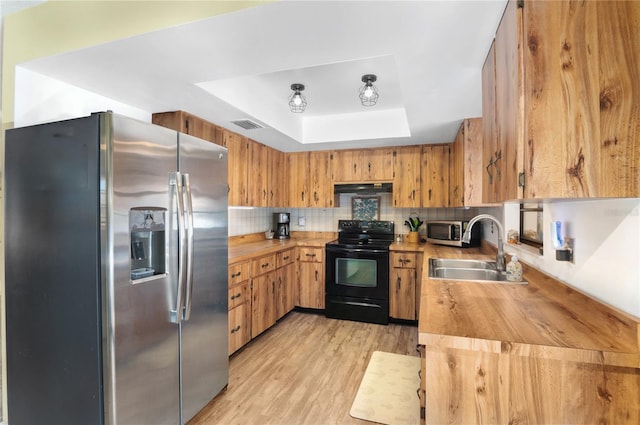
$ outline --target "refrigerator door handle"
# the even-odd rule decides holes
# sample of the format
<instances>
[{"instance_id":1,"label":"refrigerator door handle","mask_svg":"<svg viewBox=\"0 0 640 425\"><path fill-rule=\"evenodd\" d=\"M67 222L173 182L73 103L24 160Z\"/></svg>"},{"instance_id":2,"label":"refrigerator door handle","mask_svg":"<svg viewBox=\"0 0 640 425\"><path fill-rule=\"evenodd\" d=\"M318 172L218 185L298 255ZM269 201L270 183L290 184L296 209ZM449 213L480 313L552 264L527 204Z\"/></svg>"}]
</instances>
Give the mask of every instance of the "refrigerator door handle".
<instances>
[{"instance_id":1,"label":"refrigerator door handle","mask_svg":"<svg viewBox=\"0 0 640 425\"><path fill-rule=\"evenodd\" d=\"M192 197L189 177L189 173L183 173L183 183L185 195L186 211L186 218L188 223L186 232L187 238L186 274L185 306L183 319L189 321L192 302L193 284L194 256L194 229Z\"/></svg>"},{"instance_id":2,"label":"refrigerator door handle","mask_svg":"<svg viewBox=\"0 0 640 425\"><path fill-rule=\"evenodd\" d=\"M175 308L170 311L171 321L177 324L181 323L183 316L184 303L183 298L186 272L185 268L186 256L186 251L185 247L186 243L184 194L183 189L183 180L180 172L177 171L170 174L169 184L173 191L177 208L178 220L178 237L179 241L178 254L178 273L176 285L177 292L176 295Z\"/></svg>"}]
</instances>

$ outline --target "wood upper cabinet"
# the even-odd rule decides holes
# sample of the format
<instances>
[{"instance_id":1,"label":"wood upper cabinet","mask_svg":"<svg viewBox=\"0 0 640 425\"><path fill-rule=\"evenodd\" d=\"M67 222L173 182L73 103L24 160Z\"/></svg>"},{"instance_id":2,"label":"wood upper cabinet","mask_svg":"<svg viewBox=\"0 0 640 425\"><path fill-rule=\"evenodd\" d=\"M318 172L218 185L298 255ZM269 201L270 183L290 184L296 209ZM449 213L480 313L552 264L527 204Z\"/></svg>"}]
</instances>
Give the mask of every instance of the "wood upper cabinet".
<instances>
[{"instance_id":1,"label":"wood upper cabinet","mask_svg":"<svg viewBox=\"0 0 640 425\"><path fill-rule=\"evenodd\" d=\"M248 200L247 183L248 171L249 145L248 139L236 133L224 130L223 134L226 147L227 147L229 156L228 173L228 183L229 187L228 204L234 206L248 206Z\"/></svg>"},{"instance_id":2,"label":"wood upper cabinet","mask_svg":"<svg viewBox=\"0 0 640 425\"><path fill-rule=\"evenodd\" d=\"M333 151L333 178L334 182L342 183L343 182L362 182L362 172L363 150L339 150L337 151Z\"/></svg>"},{"instance_id":3,"label":"wood upper cabinet","mask_svg":"<svg viewBox=\"0 0 640 425\"><path fill-rule=\"evenodd\" d=\"M454 142L450 147L449 207L480 206L484 204L482 197L483 169L481 159L483 154L483 118L470 118L464 120L461 124Z\"/></svg>"},{"instance_id":4,"label":"wood upper cabinet","mask_svg":"<svg viewBox=\"0 0 640 425\"><path fill-rule=\"evenodd\" d=\"M482 201L486 203L493 203L498 201L498 191L495 189L497 185L496 169L490 165L498 150L497 145L495 99L495 40L494 40L489 51L482 70L482 98L483 124L482 155L478 157L483 159L481 164L482 170Z\"/></svg>"},{"instance_id":5,"label":"wood upper cabinet","mask_svg":"<svg viewBox=\"0 0 640 425\"><path fill-rule=\"evenodd\" d=\"M421 190L422 200L422 207L436 207L440 208L449 206L449 143L442 145L422 145L422 186Z\"/></svg>"},{"instance_id":6,"label":"wood upper cabinet","mask_svg":"<svg viewBox=\"0 0 640 425\"><path fill-rule=\"evenodd\" d=\"M493 155L495 166L489 166L498 182L497 200L548 198L640 197L640 156L638 152L640 126L628 124L640 122L638 102L640 95L640 51L636 42L640 37L640 2L527 2L509 1L495 38L495 148Z\"/></svg>"},{"instance_id":7,"label":"wood upper cabinet","mask_svg":"<svg viewBox=\"0 0 640 425\"><path fill-rule=\"evenodd\" d=\"M269 169L269 154L268 147L252 140L248 138L248 149L249 155L248 159L247 190L247 206L267 207L269 198L269 181L268 177Z\"/></svg>"},{"instance_id":8,"label":"wood upper cabinet","mask_svg":"<svg viewBox=\"0 0 640 425\"><path fill-rule=\"evenodd\" d=\"M288 207L312 207L316 208L333 207L333 187L331 173L332 168L331 151L318 151L316 152L306 152L286 153L287 168L288 202Z\"/></svg>"},{"instance_id":9,"label":"wood upper cabinet","mask_svg":"<svg viewBox=\"0 0 640 425\"><path fill-rule=\"evenodd\" d=\"M172 111L152 114L152 123L158 125L165 127L206 140L219 145L224 146L223 129L199 117L184 111Z\"/></svg>"},{"instance_id":10,"label":"wood upper cabinet","mask_svg":"<svg viewBox=\"0 0 640 425\"><path fill-rule=\"evenodd\" d=\"M393 206L400 208L419 208L421 204L421 146L407 146L405 147L398 147L393 149L393 192L392 196L393 200Z\"/></svg>"},{"instance_id":11,"label":"wood upper cabinet","mask_svg":"<svg viewBox=\"0 0 640 425\"><path fill-rule=\"evenodd\" d=\"M368 149L346 150L333 151L333 178L335 182L362 182L391 181L393 177L393 148L377 148L375 149Z\"/></svg>"},{"instance_id":12,"label":"wood upper cabinet","mask_svg":"<svg viewBox=\"0 0 640 425\"><path fill-rule=\"evenodd\" d=\"M309 176L309 194L308 198L309 202L308 206L315 208L334 207L334 199L332 175L332 163L330 151L314 151L309 153L309 166L307 172Z\"/></svg>"},{"instance_id":13,"label":"wood upper cabinet","mask_svg":"<svg viewBox=\"0 0 640 425\"><path fill-rule=\"evenodd\" d=\"M287 192L285 187L286 183L285 177L286 171L285 153L268 147L268 183L267 187L268 191L267 195L268 199L267 205L270 207L283 207L288 206L287 199Z\"/></svg>"}]
</instances>

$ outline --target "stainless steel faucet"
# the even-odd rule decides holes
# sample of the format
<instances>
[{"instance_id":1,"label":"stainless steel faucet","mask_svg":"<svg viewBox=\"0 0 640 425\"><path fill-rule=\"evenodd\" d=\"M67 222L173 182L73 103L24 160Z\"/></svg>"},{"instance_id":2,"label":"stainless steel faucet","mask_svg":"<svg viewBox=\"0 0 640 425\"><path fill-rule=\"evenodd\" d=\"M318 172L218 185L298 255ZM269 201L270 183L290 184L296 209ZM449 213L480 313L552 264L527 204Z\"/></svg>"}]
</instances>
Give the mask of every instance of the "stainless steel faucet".
<instances>
[{"instance_id":1,"label":"stainless steel faucet","mask_svg":"<svg viewBox=\"0 0 640 425\"><path fill-rule=\"evenodd\" d=\"M505 271L505 260L503 244L503 237L504 231L502 226L498 219L491 215L487 214L481 214L472 218L468 223L467 228L464 234L463 233L462 241L466 243L470 243L471 237L471 230L474 224L479 221L484 219L487 220L492 220L497 225L498 229L498 250L496 258L496 266L497 270L501 271Z\"/></svg>"}]
</instances>

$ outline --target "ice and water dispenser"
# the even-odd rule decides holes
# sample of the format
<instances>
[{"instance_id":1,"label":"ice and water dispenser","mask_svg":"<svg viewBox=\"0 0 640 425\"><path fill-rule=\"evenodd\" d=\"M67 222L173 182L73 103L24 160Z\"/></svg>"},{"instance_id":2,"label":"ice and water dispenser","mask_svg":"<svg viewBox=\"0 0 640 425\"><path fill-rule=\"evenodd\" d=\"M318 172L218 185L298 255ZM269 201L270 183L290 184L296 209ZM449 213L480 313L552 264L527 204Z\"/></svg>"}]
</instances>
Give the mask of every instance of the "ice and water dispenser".
<instances>
[{"instance_id":1,"label":"ice and water dispenser","mask_svg":"<svg viewBox=\"0 0 640 425\"><path fill-rule=\"evenodd\" d=\"M166 209L162 208L142 207L130 209L129 221L131 252L131 280L133 281L165 273L165 248L166 244L165 237L165 219Z\"/></svg>"}]
</instances>

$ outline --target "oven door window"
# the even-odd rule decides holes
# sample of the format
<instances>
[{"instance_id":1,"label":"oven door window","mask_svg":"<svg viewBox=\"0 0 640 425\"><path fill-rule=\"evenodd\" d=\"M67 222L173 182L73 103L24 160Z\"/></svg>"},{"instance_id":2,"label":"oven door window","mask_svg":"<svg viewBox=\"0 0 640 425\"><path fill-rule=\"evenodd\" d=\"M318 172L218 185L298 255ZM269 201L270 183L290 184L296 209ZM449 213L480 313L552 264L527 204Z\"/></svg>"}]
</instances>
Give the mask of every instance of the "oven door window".
<instances>
[{"instance_id":1,"label":"oven door window","mask_svg":"<svg viewBox=\"0 0 640 425\"><path fill-rule=\"evenodd\" d=\"M374 288L377 286L377 261L369 259L343 258L337 258L335 261L336 284L341 285Z\"/></svg>"}]
</instances>

